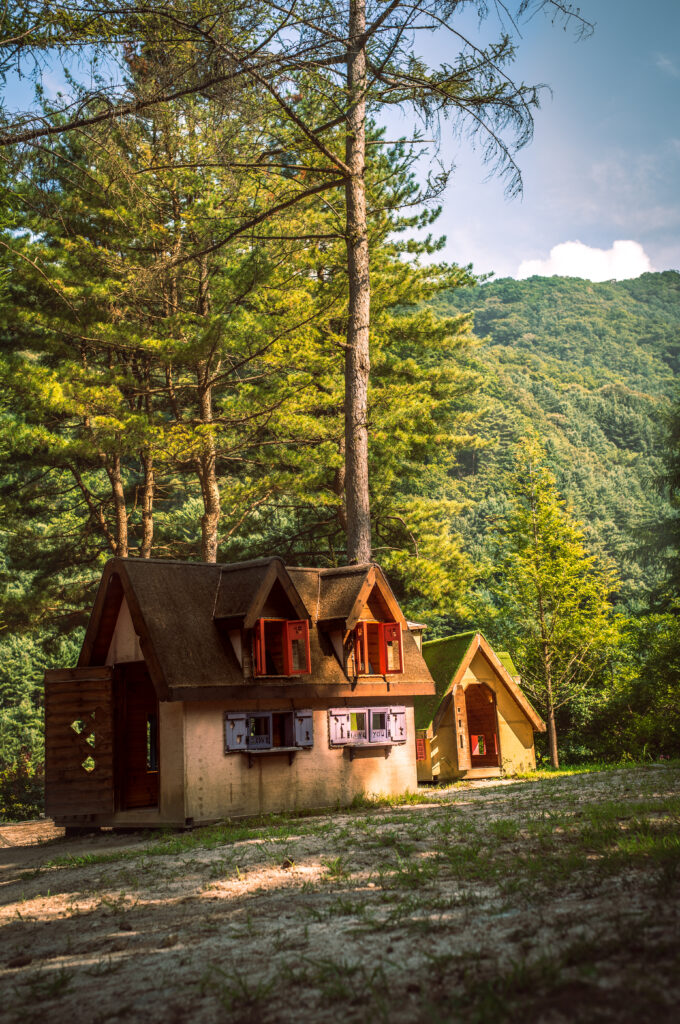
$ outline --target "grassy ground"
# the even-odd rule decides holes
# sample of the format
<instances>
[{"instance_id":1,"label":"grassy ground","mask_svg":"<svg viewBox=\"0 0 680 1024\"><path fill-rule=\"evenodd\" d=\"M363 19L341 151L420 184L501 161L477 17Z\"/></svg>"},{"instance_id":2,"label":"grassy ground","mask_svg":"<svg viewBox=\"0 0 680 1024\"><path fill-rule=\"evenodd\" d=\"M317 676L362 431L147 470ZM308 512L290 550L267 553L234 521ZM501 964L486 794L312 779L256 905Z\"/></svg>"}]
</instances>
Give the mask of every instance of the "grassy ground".
<instances>
[{"instance_id":1,"label":"grassy ground","mask_svg":"<svg viewBox=\"0 0 680 1024\"><path fill-rule=\"evenodd\" d=\"M0 1016L9 1021L160 1021L309 1022L323 1020L411 1022L478 1021L676 1021L680 997L680 767L673 765L588 774L562 774L501 786L422 793L403 806L366 802L347 812L225 825L169 836L112 836L51 842L28 851L2 850Z\"/></svg>"}]
</instances>

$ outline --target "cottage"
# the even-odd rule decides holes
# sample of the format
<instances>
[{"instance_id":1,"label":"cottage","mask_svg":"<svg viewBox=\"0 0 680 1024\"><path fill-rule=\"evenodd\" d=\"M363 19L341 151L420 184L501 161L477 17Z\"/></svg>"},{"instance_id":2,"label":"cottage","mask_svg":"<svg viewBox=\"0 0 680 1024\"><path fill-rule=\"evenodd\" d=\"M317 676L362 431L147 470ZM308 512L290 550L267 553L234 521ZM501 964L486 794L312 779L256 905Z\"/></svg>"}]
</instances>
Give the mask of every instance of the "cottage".
<instances>
[{"instance_id":1,"label":"cottage","mask_svg":"<svg viewBox=\"0 0 680 1024\"><path fill-rule=\"evenodd\" d=\"M114 558L105 567L76 669L49 670L45 677L46 810L59 823L72 828L99 826L181 826L206 823L225 817L349 803L360 791L393 794L416 788L413 700L435 694L435 687L417 643L379 566L372 564L328 569L288 568L278 557L228 565Z\"/></svg>"},{"instance_id":2,"label":"cottage","mask_svg":"<svg viewBox=\"0 0 680 1024\"><path fill-rule=\"evenodd\" d=\"M436 695L416 698L415 706L417 773L419 781L425 782L494 777L535 768L534 731L544 732L546 727L521 690L519 677L509 654L494 652L481 633L468 632L422 644L422 654L436 683Z\"/></svg>"}]
</instances>

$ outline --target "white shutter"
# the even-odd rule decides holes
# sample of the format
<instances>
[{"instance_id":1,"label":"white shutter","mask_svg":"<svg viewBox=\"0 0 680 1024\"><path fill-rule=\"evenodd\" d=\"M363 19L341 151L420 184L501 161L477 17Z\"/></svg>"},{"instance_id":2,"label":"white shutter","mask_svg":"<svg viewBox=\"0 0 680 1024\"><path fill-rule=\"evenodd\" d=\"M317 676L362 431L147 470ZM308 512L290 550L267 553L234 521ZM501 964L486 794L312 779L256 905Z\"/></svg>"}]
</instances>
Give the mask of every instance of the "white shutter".
<instances>
[{"instance_id":1,"label":"white shutter","mask_svg":"<svg viewBox=\"0 0 680 1024\"><path fill-rule=\"evenodd\" d=\"M337 746L346 744L349 740L350 726L350 714L349 710L345 708L329 710L329 738L331 746Z\"/></svg>"},{"instance_id":2,"label":"white shutter","mask_svg":"<svg viewBox=\"0 0 680 1024\"><path fill-rule=\"evenodd\" d=\"M390 738L393 743L406 743L407 738L406 711L405 707L391 707L389 714L389 728Z\"/></svg>"}]
</instances>

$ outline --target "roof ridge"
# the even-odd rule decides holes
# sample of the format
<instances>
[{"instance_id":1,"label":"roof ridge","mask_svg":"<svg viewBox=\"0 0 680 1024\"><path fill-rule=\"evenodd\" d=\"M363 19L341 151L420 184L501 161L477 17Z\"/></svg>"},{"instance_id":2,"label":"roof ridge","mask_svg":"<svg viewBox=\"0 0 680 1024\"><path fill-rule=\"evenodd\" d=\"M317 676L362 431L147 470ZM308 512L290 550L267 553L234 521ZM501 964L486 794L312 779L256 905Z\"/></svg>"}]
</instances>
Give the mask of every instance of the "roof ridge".
<instances>
[{"instance_id":1,"label":"roof ridge","mask_svg":"<svg viewBox=\"0 0 680 1024\"><path fill-rule=\"evenodd\" d=\"M280 555L271 556L231 563L216 563L224 573L236 569L251 568L268 565L274 562L280 562L284 569L288 569Z\"/></svg>"},{"instance_id":2,"label":"roof ridge","mask_svg":"<svg viewBox=\"0 0 680 1024\"><path fill-rule=\"evenodd\" d=\"M471 638L478 635L485 636L480 630L473 629L475 630L465 631L455 634L451 634L445 637L424 641L427 645L441 644L449 641L462 639L467 637Z\"/></svg>"},{"instance_id":3,"label":"roof ridge","mask_svg":"<svg viewBox=\"0 0 680 1024\"><path fill-rule=\"evenodd\" d=\"M354 565L330 567L317 570L325 577L336 575L348 575L354 573L364 573L368 571L376 565L376 563L362 563Z\"/></svg>"}]
</instances>

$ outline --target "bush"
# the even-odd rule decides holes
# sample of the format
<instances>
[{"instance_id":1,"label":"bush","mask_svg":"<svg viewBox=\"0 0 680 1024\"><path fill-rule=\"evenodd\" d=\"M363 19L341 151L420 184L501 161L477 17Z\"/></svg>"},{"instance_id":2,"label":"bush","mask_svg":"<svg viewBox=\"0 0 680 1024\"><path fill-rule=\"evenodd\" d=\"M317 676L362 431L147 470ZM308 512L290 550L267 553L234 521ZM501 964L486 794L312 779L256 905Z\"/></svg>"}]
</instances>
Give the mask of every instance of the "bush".
<instances>
[{"instance_id":1,"label":"bush","mask_svg":"<svg viewBox=\"0 0 680 1024\"><path fill-rule=\"evenodd\" d=\"M0 820L7 821L26 820L41 815L44 807L44 764L31 758L30 752L23 750L16 760L0 769Z\"/></svg>"}]
</instances>

